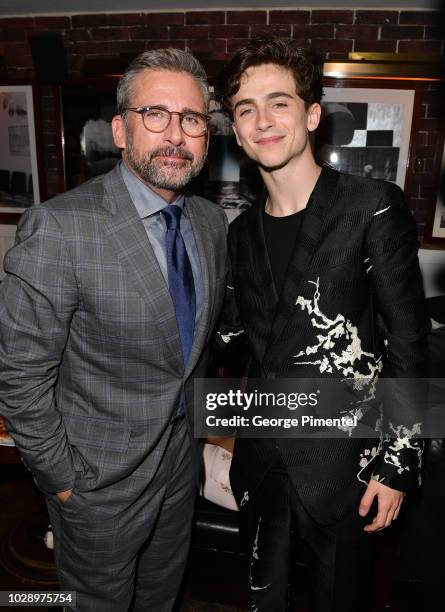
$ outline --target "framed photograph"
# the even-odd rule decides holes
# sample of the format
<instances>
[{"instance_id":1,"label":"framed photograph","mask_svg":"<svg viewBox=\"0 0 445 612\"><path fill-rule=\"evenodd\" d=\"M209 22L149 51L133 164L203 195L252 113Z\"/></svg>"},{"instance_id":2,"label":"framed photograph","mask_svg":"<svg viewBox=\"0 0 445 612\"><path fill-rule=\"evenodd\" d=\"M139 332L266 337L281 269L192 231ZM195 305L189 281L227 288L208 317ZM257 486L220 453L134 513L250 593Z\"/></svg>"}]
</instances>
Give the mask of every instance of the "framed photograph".
<instances>
[{"instance_id":1,"label":"framed photograph","mask_svg":"<svg viewBox=\"0 0 445 612\"><path fill-rule=\"evenodd\" d=\"M445 153L445 146L442 156L440 180L437 200L434 215L433 228L432 226L431 238L439 238L445 240L445 198L444 189Z\"/></svg>"},{"instance_id":2,"label":"framed photograph","mask_svg":"<svg viewBox=\"0 0 445 612\"><path fill-rule=\"evenodd\" d=\"M36 108L36 98L33 85L0 84L0 213L10 213L17 214L22 212L32 204L40 202L42 197L41 183L39 179L39 170L42 170L41 166L36 128L38 124Z\"/></svg>"},{"instance_id":3,"label":"framed photograph","mask_svg":"<svg viewBox=\"0 0 445 612\"><path fill-rule=\"evenodd\" d=\"M424 238L425 245L431 244L445 248L445 134L440 138L437 160L437 170L435 174L438 178L437 185L437 199L434 208L432 209L430 217L426 227Z\"/></svg>"},{"instance_id":4,"label":"framed photograph","mask_svg":"<svg viewBox=\"0 0 445 612\"><path fill-rule=\"evenodd\" d=\"M212 96L209 107L211 137L209 145L208 158L205 166L200 175L190 184L190 190L218 204L223 208L229 223L250 206L260 197L263 190L263 183L256 164L247 157L237 143L232 127L230 118L221 108L218 102Z\"/></svg>"},{"instance_id":5,"label":"framed photograph","mask_svg":"<svg viewBox=\"0 0 445 612\"><path fill-rule=\"evenodd\" d=\"M326 86L324 90L321 122L315 134L314 152L317 161L326 161L339 170L350 174L388 180L397 184L404 190L409 159L410 141L415 93L413 89L397 89L355 86L335 87Z\"/></svg>"},{"instance_id":6,"label":"framed photograph","mask_svg":"<svg viewBox=\"0 0 445 612\"><path fill-rule=\"evenodd\" d=\"M69 82L63 85L60 92L62 140L64 167L64 189L68 190L96 176L112 169L120 159L120 151L114 145L111 128L111 121L116 112L116 91L117 79L109 78L105 79L86 79L81 81Z\"/></svg>"}]
</instances>

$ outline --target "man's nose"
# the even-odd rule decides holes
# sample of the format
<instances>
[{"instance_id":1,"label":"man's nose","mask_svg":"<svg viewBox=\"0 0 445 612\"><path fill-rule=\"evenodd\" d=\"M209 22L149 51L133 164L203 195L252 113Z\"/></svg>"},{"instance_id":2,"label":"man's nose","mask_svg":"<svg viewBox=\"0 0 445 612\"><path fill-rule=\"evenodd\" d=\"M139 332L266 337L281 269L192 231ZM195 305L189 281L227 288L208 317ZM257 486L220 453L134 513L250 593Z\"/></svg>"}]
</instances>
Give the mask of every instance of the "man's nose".
<instances>
[{"instance_id":1,"label":"man's nose","mask_svg":"<svg viewBox=\"0 0 445 612\"><path fill-rule=\"evenodd\" d=\"M165 131L165 137L168 141L177 146L184 143L184 133L181 127L181 118L179 114L171 114L171 120L169 125Z\"/></svg>"},{"instance_id":2,"label":"man's nose","mask_svg":"<svg viewBox=\"0 0 445 612\"><path fill-rule=\"evenodd\" d=\"M257 129L261 130L265 130L269 128L273 125L273 118L267 107L262 108L258 108L257 113Z\"/></svg>"}]
</instances>

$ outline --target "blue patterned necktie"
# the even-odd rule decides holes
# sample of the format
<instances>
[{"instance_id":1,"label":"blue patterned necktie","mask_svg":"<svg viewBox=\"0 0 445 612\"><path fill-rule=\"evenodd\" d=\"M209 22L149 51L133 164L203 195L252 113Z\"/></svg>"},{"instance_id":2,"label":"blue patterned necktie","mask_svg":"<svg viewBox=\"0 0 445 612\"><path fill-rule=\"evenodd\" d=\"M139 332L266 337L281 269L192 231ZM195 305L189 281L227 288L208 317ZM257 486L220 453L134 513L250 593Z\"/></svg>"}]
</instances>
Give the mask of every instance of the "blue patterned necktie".
<instances>
[{"instance_id":1,"label":"blue patterned necktie","mask_svg":"<svg viewBox=\"0 0 445 612\"><path fill-rule=\"evenodd\" d=\"M184 367L187 366L193 342L196 310L196 300L193 276L191 265L182 237L179 230L180 226L181 208L175 205L169 205L160 211L165 219L167 228L166 237L166 250L169 290L174 305L182 349Z\"/></svg>"}]
</instances>

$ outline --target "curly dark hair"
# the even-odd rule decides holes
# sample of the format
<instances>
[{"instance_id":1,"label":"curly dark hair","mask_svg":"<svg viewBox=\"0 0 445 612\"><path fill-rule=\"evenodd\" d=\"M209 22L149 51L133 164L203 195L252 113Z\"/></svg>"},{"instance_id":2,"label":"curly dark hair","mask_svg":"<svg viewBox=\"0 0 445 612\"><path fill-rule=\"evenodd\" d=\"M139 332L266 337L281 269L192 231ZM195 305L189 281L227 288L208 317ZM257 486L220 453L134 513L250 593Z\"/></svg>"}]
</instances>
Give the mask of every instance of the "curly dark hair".
<instances>
[{"instance_id":1,"label":"curly dark hair","mask_svg":"<svg viewBox=\"0 0 445 612\"><path fill-rule=\"evenodd\" d=\"M215 85L215 97L232 116L230 98L239 91L242 74L250 67L268 64L274 64L286 68L292 72L295 80L297 93L304 102L307 108L312 104L320 102L323 94L322 87L323 60L315 52L297 47L288 42L275 37L265 36L259 36L254 38L245 46L238 49L231 60L218 75Z\"/></svg>"}]
</instances>

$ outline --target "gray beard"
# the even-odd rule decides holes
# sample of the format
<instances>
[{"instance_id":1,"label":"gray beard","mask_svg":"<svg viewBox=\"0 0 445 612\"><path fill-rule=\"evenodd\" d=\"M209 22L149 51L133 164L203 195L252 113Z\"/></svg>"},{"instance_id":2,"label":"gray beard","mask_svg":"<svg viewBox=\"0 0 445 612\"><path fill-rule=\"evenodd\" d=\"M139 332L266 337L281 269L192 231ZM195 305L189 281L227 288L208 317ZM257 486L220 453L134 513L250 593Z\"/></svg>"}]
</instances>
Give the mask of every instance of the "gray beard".
<instances>
[{"instance_id":1,"label":"gray beard","mask_svg":"<svg viewBox=\"0 0 445 612\"><path fill-rule=\"evenodd\" d=\"M151 151L139 155L134 151L132 139L127 136L127 145L125 151L126 160L134 172L145 182L157 188L175 191L180 191L194 178L199 174L203 167L206 159L206 153L196 160L190 152L181 150L181 148L172 146L159 147ZM182 163L161 161L159 154L170 155L179 155L185 160Z\"/></svg>"}]
</instances>

